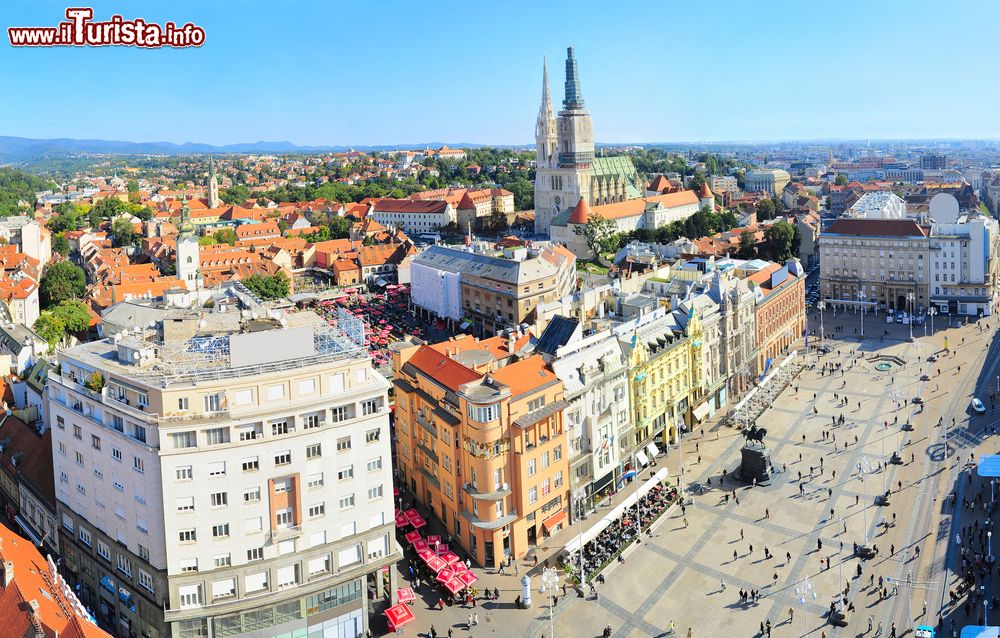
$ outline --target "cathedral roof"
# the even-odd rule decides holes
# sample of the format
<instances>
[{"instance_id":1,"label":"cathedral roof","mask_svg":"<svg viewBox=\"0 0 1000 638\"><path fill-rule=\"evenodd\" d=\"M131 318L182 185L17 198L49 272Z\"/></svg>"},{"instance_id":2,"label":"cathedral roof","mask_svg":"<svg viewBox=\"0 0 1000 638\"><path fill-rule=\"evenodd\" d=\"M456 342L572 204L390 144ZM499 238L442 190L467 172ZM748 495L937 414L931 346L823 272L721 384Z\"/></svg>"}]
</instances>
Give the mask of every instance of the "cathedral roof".
<instances>
[{"instance_id":1,"label":"cathedral roof","mask_svg":"<svg viewBox=\"0 0 1000 638\"><path fill-rule=\"evenodd\" d=\"M577 224L581 225L586 224L591 214L591 210L589 205L586 201L582 196L572 211L567 221L570 224Z\"/></svg>"}]
</instances>

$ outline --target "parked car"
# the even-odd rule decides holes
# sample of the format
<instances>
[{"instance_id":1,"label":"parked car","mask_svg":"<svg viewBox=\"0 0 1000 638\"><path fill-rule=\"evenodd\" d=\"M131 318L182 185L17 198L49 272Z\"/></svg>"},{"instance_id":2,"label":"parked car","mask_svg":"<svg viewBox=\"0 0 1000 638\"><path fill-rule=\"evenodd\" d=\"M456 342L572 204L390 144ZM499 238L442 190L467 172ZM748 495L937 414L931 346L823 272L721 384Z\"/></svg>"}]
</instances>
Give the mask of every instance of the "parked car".
<instances>
[{"instance_id":1,"label":"parked car","mask_svg":"<svg viewBox=\"0 0 1000 638\"><path fill-rule=\"evenodd\" d=\"M984 404L977 398L973 398L971 406L974 412L978 414L985 414L986 410Z\"/></svg>"},{"instance_id":2,"label":"parked car","mask_svg":"<svg viewBox=\"0 0 1000 638\"><path fill-rule=\"evenodd\" d=\"M933 354L931 354L927 359L928 362L936 362L938 359L937 355Z\"/></svg>"}]
</instances>

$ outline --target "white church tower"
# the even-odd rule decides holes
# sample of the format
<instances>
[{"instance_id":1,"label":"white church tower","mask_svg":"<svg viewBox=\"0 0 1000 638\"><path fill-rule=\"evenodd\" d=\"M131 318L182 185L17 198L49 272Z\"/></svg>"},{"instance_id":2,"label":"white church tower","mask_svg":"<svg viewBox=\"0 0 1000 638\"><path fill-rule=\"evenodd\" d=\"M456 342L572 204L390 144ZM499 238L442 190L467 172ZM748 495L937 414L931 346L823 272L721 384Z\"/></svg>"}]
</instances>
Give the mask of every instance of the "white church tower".
<instances>
[{"instance_id":1,"label":"white church tower","mask_svg":"<svg viewBox=\"0 0 1000 638\"><path fill-rule=\"evenodd\" d=\"M210 168L208 184L208 204L209 208L214 209L220 207L221 203L219 195L219 187L214 168L214 158L210 157Z\"/></svg>"},{"instance_id":2,"label":"white church tower","mask_svg":"<svg viewBox=\"0 0 1000 638\"><path fill-rule=\"evenodd\" d=\"M562 211L576 206L580 198L591 201L590 184L591 171L594 158L594 142L591 118L585 106L580 85L578 69L573 48L569 47L567 51L564 107L555 121L555 153L551 152L553 139L552 130L553 123L551 101L548 88L547 67L543 71L543 95L536 128L536 159L537 163L535 185L535 232L548 234L552 220Z\"/></svg>"},{"instance_id":3,"label":"white church tower","mask_svg":"<svg viewBox=\"0 0 1000 638\"><path fill-rule=\"evenodd\" d=\"M190 212L186 199L182 203L181 216L176 243L176 275L188 290L193 291L201 287L200 259L198 238L195 233L193 224L190 220Z\"/></svg>"}]
</instances>

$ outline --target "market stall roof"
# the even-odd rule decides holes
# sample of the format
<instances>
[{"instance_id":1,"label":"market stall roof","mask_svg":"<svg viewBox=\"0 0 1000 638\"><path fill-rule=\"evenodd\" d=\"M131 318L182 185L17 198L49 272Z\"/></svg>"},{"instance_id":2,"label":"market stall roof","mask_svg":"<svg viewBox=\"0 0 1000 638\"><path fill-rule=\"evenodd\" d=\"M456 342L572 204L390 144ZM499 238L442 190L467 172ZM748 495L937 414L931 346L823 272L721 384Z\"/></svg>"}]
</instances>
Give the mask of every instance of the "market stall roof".
<instances>
[{"instance_id":1,"label":"market stall roof","mask_svg":"<svg viewBox=\"0 0 1000 638\"><path fill-rule=\"evenodd\" d=\"M398 604L385 611L390 630L395 631L416 619L409 607L405 604Z\"/></svg>"}]
</instances>

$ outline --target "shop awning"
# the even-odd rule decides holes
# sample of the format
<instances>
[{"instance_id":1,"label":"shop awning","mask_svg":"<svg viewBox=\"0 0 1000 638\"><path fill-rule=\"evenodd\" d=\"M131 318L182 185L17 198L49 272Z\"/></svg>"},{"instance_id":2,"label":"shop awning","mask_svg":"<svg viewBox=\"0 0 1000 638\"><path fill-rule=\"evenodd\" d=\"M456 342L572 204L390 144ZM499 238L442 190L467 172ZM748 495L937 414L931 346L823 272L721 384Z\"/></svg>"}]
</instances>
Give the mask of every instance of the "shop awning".
<instances>
[{"instance_id":1,"label":"shop awning","mask_svg":"<svg viewBox=\"0 0 1000 638\"><path fill-rule=\"evenodd\" d=\"M636 457L639 463L643 466L648 465L649 461L648 459L642 450L636 451Z\"/></svg>"},{"instance_id":2,"label":"shop awning","mask_svg":"<svg viewBox=\"0 0 1000 638\"><path fill-rule=\"evenodd\" d=\"M20 514L15 516L15 521L20 527L36 545L40 546L42 545L42 541L27 522Z\"/></svg>"},{"instance_id":3,"label":"shop awning","mask_svg":"<svg viewBox=\"0 0 1000 638\"><path fill-rule=\"evenodd\" d=\"M543 526L547 532L551 534L553 530L561 524L567 519L567 515L565 511L560 511L553 515L543 521Z\"/></svg>"},{"instance_id":4,"label":"shop awning","mask_svg":"<svg viewBox=\"0 0 1000 638\"><path fill-rule=\"evenodd\" d=\"M651 441L647 445L646 449L650 456L650 459L655 459L659 454L659 450L655 443Z\"/></svg>"},{"instance_id":5,"label":"shop awning","mask_svg":"<svg viewBox=\"0 0 1000 638\"><path fill-rule=\"evenodd\" d=\"M708 415L711 410L711 405L707 402L694 408L693 413L694 418L698 421L702 420Z\"/></svg>"}]
</instances>

